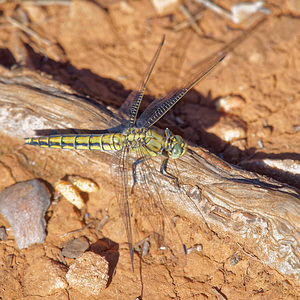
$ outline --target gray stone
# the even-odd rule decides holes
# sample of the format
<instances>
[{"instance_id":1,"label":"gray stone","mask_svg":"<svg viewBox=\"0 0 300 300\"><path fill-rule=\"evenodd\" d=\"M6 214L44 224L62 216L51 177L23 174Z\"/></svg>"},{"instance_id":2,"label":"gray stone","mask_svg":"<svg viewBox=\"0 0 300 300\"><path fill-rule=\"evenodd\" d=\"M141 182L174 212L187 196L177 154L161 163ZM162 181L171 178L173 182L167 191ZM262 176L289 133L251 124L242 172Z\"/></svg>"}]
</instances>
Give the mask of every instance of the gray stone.
<instances>
[{"instance_id":1,"label":"gray stone","mask_svg":"<svg viewBox=\"0 0 300 300\"><path fill-rule=\"evenodd\" d=\"M3 190L0 195L0 213L7 219L11 226L19 249L27 248L31 245L37 243L43 243L46 236L45 227L46 229L46 223L44 217L50 203L50 193L47 187L42 181L35 179L28 181L17 183Z\"/></svg>"}]
</instances>

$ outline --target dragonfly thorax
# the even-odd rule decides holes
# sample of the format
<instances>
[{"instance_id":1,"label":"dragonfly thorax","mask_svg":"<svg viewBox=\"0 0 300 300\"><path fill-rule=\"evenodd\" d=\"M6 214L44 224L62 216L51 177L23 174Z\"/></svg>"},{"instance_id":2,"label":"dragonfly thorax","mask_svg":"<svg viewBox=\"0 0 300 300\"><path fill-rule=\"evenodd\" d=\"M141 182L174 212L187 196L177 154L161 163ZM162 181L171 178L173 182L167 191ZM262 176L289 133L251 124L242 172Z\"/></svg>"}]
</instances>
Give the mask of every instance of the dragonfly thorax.
<instances>
[{"instance_id":1,"label":"dragonfly thorax","mask_svg":"<svg viewBox=\"0 0 300 300\"><path fill-rule=\"evenodd\" d=\"M153 157L162 154L166 153L169 158L176 159L182 156L186 151L187 145L180 136L176 135L172 135L169 129L166 129L164 135L159 134L158 132L152 129L140 128L133 127L135 128L128 128L124 133L126 146L133 152L137 153L143 156L149 156Z\"/></svg>"},{"instance_id":2,"label":"dragonfly thorax","mask_svg":"<svg viewBox=\"0 0 300 300\"><path fill-rule=\"evenodd\" d=\"M126 145L131 151L139 154L143 156L149 156L153 157L160 154L164 151L165 137L160 134L154 130L150 129L143 128L139 128L133 127L135 128L128 128L124 133L126 141Z\"/></svg>"}]
</instances>

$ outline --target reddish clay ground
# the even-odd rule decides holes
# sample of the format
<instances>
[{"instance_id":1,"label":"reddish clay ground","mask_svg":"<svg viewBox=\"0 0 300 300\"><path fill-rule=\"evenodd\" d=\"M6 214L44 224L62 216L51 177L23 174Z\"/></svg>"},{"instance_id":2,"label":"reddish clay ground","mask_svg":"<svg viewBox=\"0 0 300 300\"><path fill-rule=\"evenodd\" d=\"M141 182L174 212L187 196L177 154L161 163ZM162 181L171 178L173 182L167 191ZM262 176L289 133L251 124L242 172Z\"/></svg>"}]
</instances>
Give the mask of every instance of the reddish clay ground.
<instances>
[{"instance_id":1,"label":"reddish clay ground","mask_svg":"<svg viewBox=\"0 0 300 300\"><path fill-rule=\"evenodd\" d=\"M166 34L166 47L161 56L160 64L146 93L148 101L180 83L179 73L184 78L201 68L201 61L226 46L230 50L222 63L162 120L157 125L162 128L168 127L192 143L205 148L221 156L227 161L256 172L269 175L278 180L299 188L299 157L300 96L299 81L300 59L300 7L298 1L266 1L271 13L261 24L246 34L250 22L237 25L206 9L199 24L203 34L199 36L189 28L177 33L171 28L184 19L177 6L164 15L158 15L150 1L89 1L77 0L68 5L1 4L2 15L0 36L1 64L8 68L16 64L44 73L60 83L68 85L79 94L87 95L110 106L119 107L130 91L135 88L163 35ZM141 295L146 299L296 299L300 296L294 284L278 273L243 253L241 262L234 267L227 263L233 252L226 240L214 242L214 238L202 240L205 254L192 253L184 270L171 273L165 266L149 262L141 264L141 272L132 273L123 225L114 202L109 213L112 219L103 229L103 236L119 242L120 256L115 275L109 287L100 296L89 299L134 299ZM26 268L42 257L57 258L58 246L61 242L58 237L64 233L81 227L80 219L69 202L62 201L58 205L48 224L48 236L45 243L21 251L16 248L12 234L8 243L2 242L0 249L0 299L88 299L74 289L48 293L44 285L33 287L26 279L28 272ZM13 146L9 140L1 146L2 162L6 159L6 165L14 169L14 176L4 173L1 189L15 182L33 177L33 170L22 169L10 154ZM87 210L101 219L101 210L107 209L109 201L113 199L111 183L99 183L101 192L91 195ZM70 166L58 167L54 173L36 174L52 184L60 178L57 174L78 173ZM30 36L15 27L7 20L7 16L15 18L39 34L39 38ZM216 110L216 103L219 98L228 96L232 107L229 113ZM283 169L274 170L260 164L262 158L280 162ZM188 7L193 14L201 10L200 6L189 3ZM98 238L90 229L83 233L95 242ZM230 43L238 37L242 37L232 48ZM34 271L38 274L43 274L36 263ZM227 8L239 1L228 1ZM1 223L9 227L8 223L1 216ZM52 164L63 162L62 157ZM189 224L189 230L194 230L193 224Z\"/></svg>"}]
</instances>

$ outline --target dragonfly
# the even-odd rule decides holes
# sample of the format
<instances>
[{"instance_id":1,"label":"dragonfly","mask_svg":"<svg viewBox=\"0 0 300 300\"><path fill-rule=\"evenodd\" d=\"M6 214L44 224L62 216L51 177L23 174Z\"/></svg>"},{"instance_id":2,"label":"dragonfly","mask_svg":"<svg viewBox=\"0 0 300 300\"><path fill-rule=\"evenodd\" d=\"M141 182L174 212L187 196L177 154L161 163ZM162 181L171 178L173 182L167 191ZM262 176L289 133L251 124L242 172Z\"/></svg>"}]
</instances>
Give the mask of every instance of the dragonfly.
<instances>
[{"instance_id":1,"label":"dragonfly","mask_svg":"<svg viewBox=\"0 0 300 300\"><path fill-rule=\"evenodd\" d=\"M117 198L123 221L126 231L132 266L134 270L134 258L133 235L129 199L130 193L129 189L128 158L132 153L136 155L136 159L132 165L132 174L133 182L131 192L138 181L137 170L138 166L142 164L146 164L149 159L161 155L163 159L161 164L160 173L173 180L178 184L177 177L167 172L166 167L169 160L175 160L183 156L187 152L188 145L181 136L172 134L167 127L162 135L156 130L151 127L162 117L191 89L197 84L222 61L225 56L217 55L206 65L206 67L195 74L184 84L179 88L173 89L165 96L154 99L152 102L137 119L140 106L148 83L165 41L164 36L137 88L131 92L119 110L120 124L122 129L117 132L111 132L95 134L63 134L31 137L25 139L25 145L29 145L38 146L44 148L52 148L82 150L98 150L103 152L114 153L119 159L117 168L119 184L121 188L117 190Z\"/></svg>"}]
</instances>

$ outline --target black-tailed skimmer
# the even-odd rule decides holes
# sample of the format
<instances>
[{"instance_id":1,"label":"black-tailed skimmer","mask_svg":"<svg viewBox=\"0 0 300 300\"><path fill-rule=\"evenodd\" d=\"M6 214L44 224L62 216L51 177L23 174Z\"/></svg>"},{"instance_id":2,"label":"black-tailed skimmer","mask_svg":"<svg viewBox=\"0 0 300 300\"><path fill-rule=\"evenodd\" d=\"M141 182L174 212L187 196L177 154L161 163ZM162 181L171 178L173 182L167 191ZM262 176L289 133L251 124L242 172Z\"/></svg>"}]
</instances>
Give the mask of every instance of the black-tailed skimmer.
<instances>
[{"instance_id":1,"label":"black-tailed skimmer","mask_svg":"<svg viewBox=\"0 0 300 300\"><path fill-rule=\"evenodd\" d=\"M107 152L116 152L119 158L118 177L123 181L119 183L122 188L117 193L118 202L126 229L130 252L131 259L133 268L133 237L129 201L128 176L127 157L130 152L135 153L138 157L132 165L133 177L133 185L138 181L136 173L138 164L142 163L146 163L149 158L161 155L164 157L161 167L160 172L166 176L176 180L176 177L166 172L165 169L168 159L177 159L183 155L187 149L187 145L181 137L177 135L172 135L169 129L166 129L163 136L150 127L154 124L176 104L184 95L210 72L224 57L217 56L207 65L205 69L197 73L181 87L171 91L165 96L154 100L141 115L137 120L137 116L144 93L151 74L156 63L164 42L164 37L142 79L138 88L130 94L120 109L120 114L123 119L122 126L123 130L116 133L94 134L54 135L27 138L25 140L25 144L48 148L72 149L81 150L97 150Z\"/></svg>"}]
</instances>

